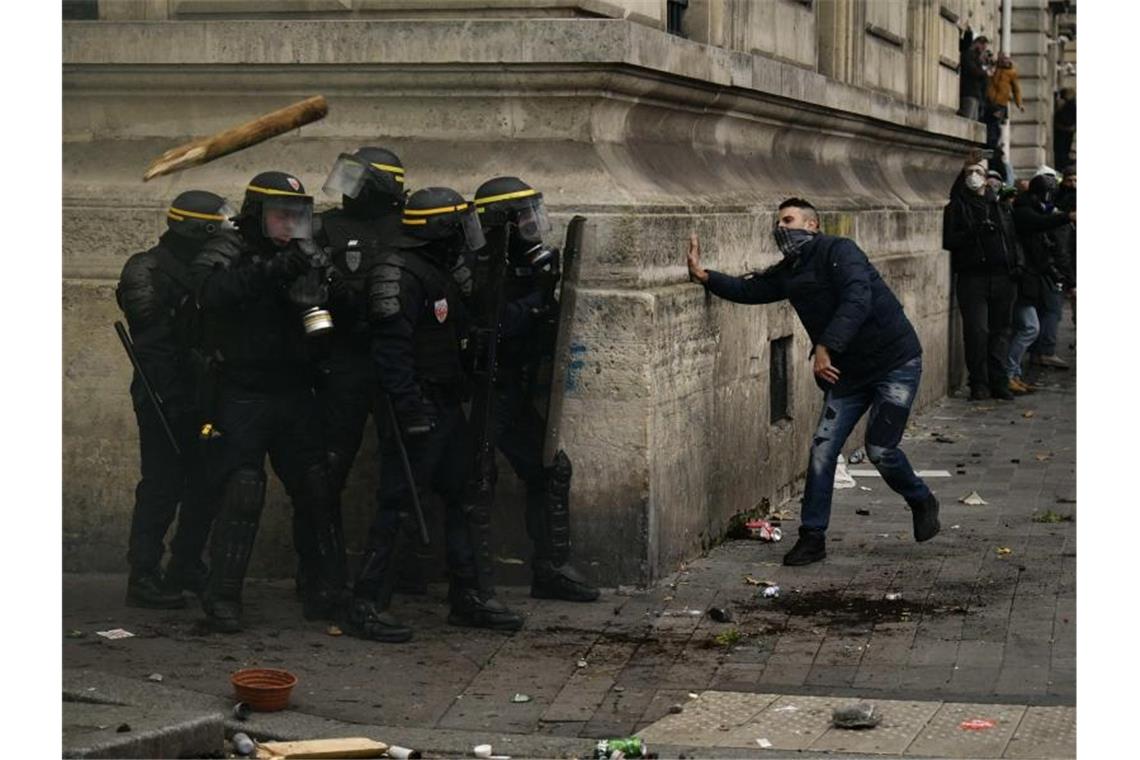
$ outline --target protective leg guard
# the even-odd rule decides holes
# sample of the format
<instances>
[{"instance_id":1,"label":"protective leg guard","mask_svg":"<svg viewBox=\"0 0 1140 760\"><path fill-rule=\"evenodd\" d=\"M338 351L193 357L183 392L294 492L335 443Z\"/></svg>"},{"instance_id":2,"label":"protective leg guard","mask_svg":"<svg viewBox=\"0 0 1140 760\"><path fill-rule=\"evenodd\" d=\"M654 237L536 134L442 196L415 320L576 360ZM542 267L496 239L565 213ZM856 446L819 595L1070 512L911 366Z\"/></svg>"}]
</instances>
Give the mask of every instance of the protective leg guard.
<instances>
[{"instance_id":1,"label":"protective leg guard","mask_svg":"<svg viewBox=\"0 0 1140 760\"><path fill-rule=\"evenodd\" d=\"M210 543L211 570L203 603L209 626L220 632L237 632L241 630L241 600L242 588L257 531L265 494L265 476L261 470L244 467L235 471L226 483L221 510Z\"/></svg>"},{"instance_id":2,"label":"protective leg guard","mask_svg":"<svg viewBox=\"0 0 1140 760\"><path fill-rule=\"evenodd\" d=\"M312 465L306 469L301 480L302 493L298 496L303 502L311 518L313 543L315 549L316 577L311 585L307 583L303 599L303 614L306 619L335 619L338 605L344 602L346 582L346 564L342 525L329 480L327 466L322 462Z\"/></svg>"},{"instance_id":3,"label":"protective leg guard","mask_svg":"<svg viewBox=\"0 0 1140 760\"><path fill-rule=\"evenodd\" d=\"M536 544L532 568L533 572L531 597L586 602L597 600L599 593L598 589L589 584L584 576L569 564L570 547L569 494L572 471L571 461L563 450L559 450L554 459L552 466L547 469L545 482L541 488L527 486L528 514L536 513L528 522L539 528Z\"/></svg>"},{"instance_id":4,"label":"protective leg guard","mask_svg":"<svg viewBox=\"0 0 1140 760\"><path fill-rule=\"evenodd\" d=\"M496 598L493 580L493 557L490 547L490 525L483 499L474 503L464 503L461 510L473 553L472 568L451 568L451 583L449 591L450 609L448 621L452 625L512 631L519 630L523 625L523 618L510 610Z\"/></svg>"}]
</instances>

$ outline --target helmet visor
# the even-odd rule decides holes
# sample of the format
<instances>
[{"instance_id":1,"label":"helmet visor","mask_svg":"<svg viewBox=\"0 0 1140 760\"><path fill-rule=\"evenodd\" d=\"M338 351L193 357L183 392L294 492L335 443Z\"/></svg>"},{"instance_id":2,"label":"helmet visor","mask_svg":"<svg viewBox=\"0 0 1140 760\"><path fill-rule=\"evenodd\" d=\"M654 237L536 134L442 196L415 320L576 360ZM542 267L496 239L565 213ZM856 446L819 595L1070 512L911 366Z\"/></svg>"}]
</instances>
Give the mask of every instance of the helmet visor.
<instances>
[{"instance_id":1,"label":"helmet visor","mask_svg":"<svg viewBox=\"0 0 1140 760\"><path fill-rule=\"evenodd\" d=\"M467 208L460 216L460 224L468 250L475 251L485 246L486 242L479 219L473 204L469 203Z\"/></svg>"},{"instance_id":2,"label":"helmet visor","mask_svg":"<svg viewBox=\"0 0 1140 760\"><path fill-rule=\"evenodd\" d=\"M521 238L529 242L541 242L545 233L549 232L552 228L546 213L545 207L541 198L527 199L527 203L517 212L517 223L518 233Z\"/></svg>"},{"instance_id":3,"label":"helmet visor","mask_svg":"<svg viewBox=\"0 0 1140 760\"><path fill-rule=\"evenodd\" d=\"M276 240L305 239L312 236L312 199L308 197L271 197L262 202L262 232L268 238Z\"/></svg>"},{"instance_id":4,"label":"helmet visor","mask_svg":"<svg viewBox=\"0 0 1140 760\"><path fill-rule=\"evenodd\" d=\"M334 165L322 189L325 194L335 197L343 195L352 198L358 197L367 179L368 166L357 158L348 154L341 154Z\"/></svg>"}]
</instances>

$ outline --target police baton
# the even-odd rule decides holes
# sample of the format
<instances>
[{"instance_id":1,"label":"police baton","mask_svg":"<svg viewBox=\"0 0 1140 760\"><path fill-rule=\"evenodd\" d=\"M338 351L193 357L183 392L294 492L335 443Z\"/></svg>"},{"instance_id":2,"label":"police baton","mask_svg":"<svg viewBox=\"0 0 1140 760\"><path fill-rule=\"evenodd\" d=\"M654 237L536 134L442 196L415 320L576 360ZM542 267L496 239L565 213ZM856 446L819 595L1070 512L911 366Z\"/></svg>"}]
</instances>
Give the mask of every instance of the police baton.
<instances>
[{"instance_id":1,"label":"police baton","mask_svg":"<svg viewBox=\"0 0 1140 760\"><path fill-rule=\"evenodd\" d=\"M406 480L410 491L416 518L418 522L421 540L424 546L430 545L430 541L427 526L422 510L414 477L401 431L390 396L386 393L382 393L383 400L397 445Z\"/></svg>"},{"instance_id":2,"label":"police baton","mask_svg":"<svg viewBox=\"0 0 1140 760\"><path fill-rule=\"evenodd\" d=\"M136 354L130 337L121 321L114 321L114 327L136 373L141 381L146 394L154 408L165 433L173 449L178 456L182 455L181 449L165 415L162 399L154 389L140 363Z\"/></svg>"}]
</instances>

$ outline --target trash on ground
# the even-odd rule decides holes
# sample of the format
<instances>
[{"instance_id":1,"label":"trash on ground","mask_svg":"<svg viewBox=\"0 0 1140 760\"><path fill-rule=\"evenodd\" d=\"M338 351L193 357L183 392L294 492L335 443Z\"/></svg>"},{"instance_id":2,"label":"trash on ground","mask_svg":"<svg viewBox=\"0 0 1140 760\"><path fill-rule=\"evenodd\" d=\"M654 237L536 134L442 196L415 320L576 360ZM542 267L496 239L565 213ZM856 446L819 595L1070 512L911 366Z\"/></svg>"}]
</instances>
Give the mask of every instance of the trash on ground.
<instances>
[{"instance_id":1,"label":"trash on ground","mask_svg":"<svg viewBox=\"0 0 1140 760\"><path fill-rule=\"evenodd\" d=\"M124 629L118 628L105 631L97 631L96 634L106 639L113 640L134 637L134 634Z\"/></svg>"},{"instance_id":2,"label":"trash on ground","mask_svg":"<svg viewBox=\"0 0 1140 760\"><path fill-rule=\"evenodd\" d=\"M766 738L757 738L756 743L762 748L770 748L773 746L770 740Z\"/></svg>"},{"instance_id":3,"label":"trash on ground","mask_svg":"<svg viewBox=\"0 0 1140 760\"><path fill-rule=\"evenodd\" d=\"M85 637L85 633L78 629L73 629L66 634L66 638L81 638Z\"/></svg>"},{"instance_id":4,"label":"trash on ground","mask_svg":"<svg viewBox=\"0 0 1140 760\"><path fill-rule=\"evenodd\" d=\"M689 692L687 696L691 699L699 699L699 694L695 692Z\"/></svg>"},{"instance_id":5,"label":"trash on ground","mask_svg":"<svg viewBox=\"0 0 1140 760\"><path fill-rule=\"evenodd\" d=\"M877 537L882 538L890 538L892 534L888 533L882 533L880 534L876 534Z\"/></svg>"},{"instance_id":6,"label":"trash on ground","mask_svg":"<svg viewBox=\"0 0 1140 760\"><path fill-rule=\"evenodd\" d=\"M587 660L583 659L579 659L576 664L578 669L579 668L584 668L588 666L588 664Z\"/></svg>"},{"instance_id":7,"label":"trash on ground","mask_svg":"<svg viewBox=\"0 0 1140 760\"><path fill-rule=\"evenodd\" d=\"M495 556L495 561L500 564L513 565L524 565L526 561L520 558Z\"/></svg>"},{"instance_id":8,"label":"trash on ground","mask_svg":"<svg viewBox=\"0 0 1140 760\"><path fill-rule=\"evenodd\" d=\"M776 585L764 587L760 595L765 598L778 598L780 594L780 587Z\"/></svg>"},{"instance_id":9,"label":"trash on ground","mask_svg":"<svg viewBox=\"0 0 1140 760\"><path fill-rule=\"evenodd\" d=\"M773 710L775 712L797 712L799 708L795 705L788 705L782 706Z\"/></svg>"},{"instance_id":10,"label":"trash on ground","mask_svg":"<svg viewBox=\"0 0 1140 760\"><path fill-rule=\"evenodd\" d=\"M885 599L888 601L896 601L902 599L902 594L898 592L892 592L885 595Z\"/></svg>"},{"instance_id":11,"label":"trash on ground","mask_svg":"<svg viewBox=\"0 0 1140 760\"><path fill-rule=\"evenodd\" d=\"M1014 464L1020 464L1021 461L1020 458L1012 458L1011 457L1010 462Z\"/></svg>"},{"instance_id":12,"label":"trash on ground","mask_svg":"<svg viewBox=\"0 0 1140 760\"><path fill-rule=\"evenodd\" d=\"M231 742L236 753L240 755L247 756L254 752L255 745L248 735L242 732L237 732L232 737Z\"/></svg>"},{"instance_id":13,"label":"trash on ground","mask_svg":"<svg viewBox=\"0 0 1140 760\"><path fill-rule=\"evenodd\" d=\"M791 519L793 514L788 510L779 510L769 515L769 519L772 521L778 522Z\"/></svg>"},{"instance_id":14,"label":"trash on ground","mask_svg":"<svg viewBox=\"0 0 1140 760\"><path fill-rule=\"evenodd\" d=\"M728 623L733 621L733 617L730 611L719 607L711 607L708 611L709 617L716 622L721 623Z\"/></svg>"},{"instance_id":15,"label":"trash on ground","mask_svg":"<svg viewBox=\"0 0 1140 760\"><path fill-rule=\"evenodd\" d=\"M633 758L642 758L647 756L648 748L644 740L639 737L629 737L627 738L616 738L599 740L596 745L593 756L596 760L608 760L616 755L620 757Z\"/></svg>"},{"instance_id":16,"label":"trash on ground","mask_svg":"<svg viewBox=\"0 0 1140 760\"><path fill-rule=\"evenodd\" d=\"M247 721L252 712L251 706L244 702L239 701L234 706L232 712L235 718L240 721Z\"/></svg>"},{"instance_id":17,"label":"trash on ground","mask_svg":"<svg viewBox=\"0 0 1140 760\"><path fill-rule=\"evenodd\" d=\"M686 608L681 610L667 610L662 612L661 615L667 617L693 617L702 616L704 612L698 609L690 609Z\"/></svg>"},{"instance_id":18,"label":"trash on ground","mask_svg":"<svg viewBox=\"0 0 1140 760\"><path fill-rule=\"evenodd\" d=\"M683 712L683 706L679 704L674 704L669 707L669 714L679 714Z\"/></svg>"},{"instance_id":19,"label":"trash on ground","mask_svg":"<svg viewBox=\"0 0 1140 760\"><path fill-rule=\"evenodd\" d=\"M1053 453L1046 451L1039 451L1034 453L1034 456L1037 461L1047 461L1053 457Z\"/></svg>"},{"instance_id":20,"label":"trash on ground","mask_svg":"<svg viewBox=\"0 0 1140 760\"><path fill-rule=\"evenodd\" d=\"M1063 515L1050 509L1040 514L1036 514L1031 518L1034 523L1049 523L1072 522L1074 519L1071 514Z\"/></svg>"},{"instance_id":21,"label":"trash on ground","mask_svg":"<svg viewBox=\"0 0 1140 760\"><path fill-rule=\"evenodd\" d=\"M148 680L155 682L162 682L165 678L159 673L155 672L148 675Z\"/></svg>"},{"instance_id":22,"label":"trash on ground","mask_svg":"<svg viewBox=\"0 0 1140 760\"><path fill-rule=\"evenodd\" d=\"M343 630L334 624L330 624L327 628L326 633L330 636L334 636L334 637L343 635Z\"/></svg>"},{"instance_id":23,"label":"trash on ground","mask_svg":"<svg viewBox=\"0 0 1140 760\"><path fill-rule=\"evenodd\" d=\"M954 438L941 434L937 434L933 437L935 442L939 443L950 444L958 442Z\"/></svg>"},{"instance_id":24,"label":"trash on ground","mask_svg":"<svg viewBox=\"0 0 1140 760\"><path fill-rule=\"evenodd\" d=\"M473 749L473 755L478 758L489 758L493 753L492 745L488 744L482 744L480 745L476 745Z\"/></svg>"},{"instance_id":25,"label":"trash on ground","mask_svg":"<svg viewBox=\"0 0 1140 760\"><path fill-rule=\"evenodd\" d=\"M980 496L976 490L974 490L967 495L960 498L959 502L969 506L987 505L988 503Z\"/></svg>"},{"instance_id":26,"label":"trash on ground","mask_svg":"<svg viewBox=\"0 0 1140 760\"><path fill-rule=\"evenodd\" d=\"M957 530L961 528L962 527L958 524L953 524L955 525L950 526L952 530Z\"/></svg>"},{"instance_id":27,"label":"trash on ground","mask_svg":"<svg viewBox=\"0 0 1140 760\"><path fill-rule=\"evenodd\" d=\"M637 592L637 588L634 586L620 585L615 589L614 594L620 596L634 596Z\"/></svg>"},{"instance_id":28,"label":"trash on ground","mask_svg":"<svg viewBox=\"0 0 1140 760\"><path fill-rule=\"evenodd\" d=\"M1075 498L1061 497L1056 498L1056 503L1065 504L1076 504L1077 500Z\"/></svg>"},{"instance_id":29,"label":"trash on ground","mask_svg":"<svg viewBox=\"0 0 1140 760\"><path fill-rule=\"evenodd\" d=\"M976 718L961 722L959 725L960 728L966 730L983 730L992 728L997 725L997 721L989 719L980 719Z\"/></svg>"},{"instance_id":30,"label":"trash on ground","mask_svg":"<svg viewBox=\"0 0 1140 760\"><path fill-rule=\"evenodd\" d=\"M1025 410L1027 411L1023 412L1022 417L1027 419L1035 416L1035 411L1033 410Z\"/></svg>"},{"instance_id":31,"label":"trash on ground","mask_svg":"<svg viewBox=\"0 0 1140 760\"><path fill-rule=\"evenodd\" d=\"M744 526L748 532L749 538L765 541L777 542L782 539L782 532L780 528L773 525L770 521L762 519L758 519L745 522Z\"/></svg>"},{"instance_id":32,"label":"trash on ground","mask_svg":"<svg viewBox=\"0 0 1140 760\"><path fill-rule=\"evenodd\" d=\"M847 461L851 464L858 464L862 462L866 457L865 452L861 447L852 452Z\"/></svg>"},{"instance_id":33,"label":"trash on ground","mask_svg":"<svg viewBox=\"0 0 1140 760\"><path fill-rule=\"evenodd\" d=\"M522 693L516 693L511 699L511 703L524 703L529 702L533 699L529 695Z\"/></svg>"},{"instance_id":34,"label":"trash on ground","mask_svg":"<svg viewBox=\"0 0 1140 760\"><path fill-rule=\"evenodd\" d=\"M1012 554L1012 549L1008 547L996 547L996 553L1000 556L1007 556Z\"/></svg>"},{"instance_id":35,"label":"trash on ground","mask_svg":"<svg viewBox=\"0 0 1140 760\"><path fill-rule=\"evenodd\" d=\"M852 488L857 485L855 480L848 472L845 459L843 455L839 455L836 466L833 487L836 490Z\"/></svg>"},{"instance_id":36,"label":"trash on ground","mask_svg":"<svg viewBox=\"0 0 1140 760\"><path fill-rule=\"evenodd\" d=\"M832 722L835 727L845 729L866 729L873 728L879 724L882 716L877 713L874 706L865 702L853 704L833 709Z\"/></svg>"},{"instance_id":37,"label":"trash on ground","mask_svg":"<svg viewBox=\"0 0 1140 760\"><path fill-rule=\"evenodd\" d=\"M856 515L865 516L871 516L871 510L864 508L855 510Z\"/></svg>"},{"instance_id":38,"label":"trash on ground","mask_svg":"<svg viewBox=\"0 0 1140 760\"><path fill-rule=\"evenodd\" d=\"M132 730L130 725L127 723L121 723L116 729L116 733L124 733L129 732Z\"/></svg>"},{"instance_id":39,"label":"trash on ground","mask_svg":"<svg viewBox=\"0 0 1140 760\"><path fill-rule=\"evenodd\" d=\"M387 756L396 760L417 760L423 756L420 751L404 747L392 745L387 749Z\"/></svg>"},{"instance_id":40,"label":"trash on ground","mask_svg":"<svg viewBox=\"0 0 1140 760\"><path fill-rule=\"evenodd\" d=\"M864 491L870 491L873 489L872 488L865 486L860 486L860 489Z\"/></svg>"},{"instance_id":41,"label":"trash on ground","mask_svg":"<svg viewBox=\"0 0 1140 760\"><path fill-rule=\"evenodd\" d=\"M382 758L389 748L387 744L364 737L346 737L309 740L262 742L258 744L258 757L271 757L286 760L292 758Z\"/></svg>"}]
</instances>

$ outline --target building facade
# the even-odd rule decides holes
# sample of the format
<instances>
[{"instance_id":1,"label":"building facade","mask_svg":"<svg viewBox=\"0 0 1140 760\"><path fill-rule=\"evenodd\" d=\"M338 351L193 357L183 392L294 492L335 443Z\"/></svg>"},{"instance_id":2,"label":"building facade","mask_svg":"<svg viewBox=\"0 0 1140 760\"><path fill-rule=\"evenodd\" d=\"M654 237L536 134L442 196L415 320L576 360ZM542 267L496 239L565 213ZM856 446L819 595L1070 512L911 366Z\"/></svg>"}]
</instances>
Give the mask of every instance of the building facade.
<instances>
[{"instance_id":1,"label":"building facade","mask_svg":"<svg viewBox=\"0 0 1140 760\"><path fill-rule=\"evenodd\" d=\"M821 400L811 377L808 340L789 306L741 307L710 299L684 276L688 231L699 231L710 267L737 274L778 261L770 233L777 202L791 194L810 198L822 209L826 231L855 238L897 293L925 345L925 370L919 405L938 399L956 382L949 256L941 249L941 210L965 152L985 139L983 126L958 117L958 20L996 37L1001 10L994 0L687 0L122 0L67 5L63 36L64 152L64 554L66 570L121 569L137 467L137 443L127 389L130 371L111 330L114 282L127 256L150 245L163 229L165 204L181 190L201 186L239 200L247 178L264 169L290 170L316 191L338 153L365 144L387 146L403 158L409 188L444 184L469 195L487 177L514 173L543 191L559 232L574 213L590 220L575 287L571 369L557 381L565 397L561 441L574 461L573 534L576 554L592 576L607 584L649 581L719 540L734 514L789 499L802 475ZM144 184L140 176L152 157L191 137L213 133L315 93L327 97L330 113L321 121L228 157ZM293 568L287 500L273 483L252 572L287 575ZM344 502L350 549L355 549L373 511L376 446L370 437L355 467ZM516 556L526 558L520 488L500 461L500 508L495 518L508 578Z\"/></svg>"}]
</instances>

